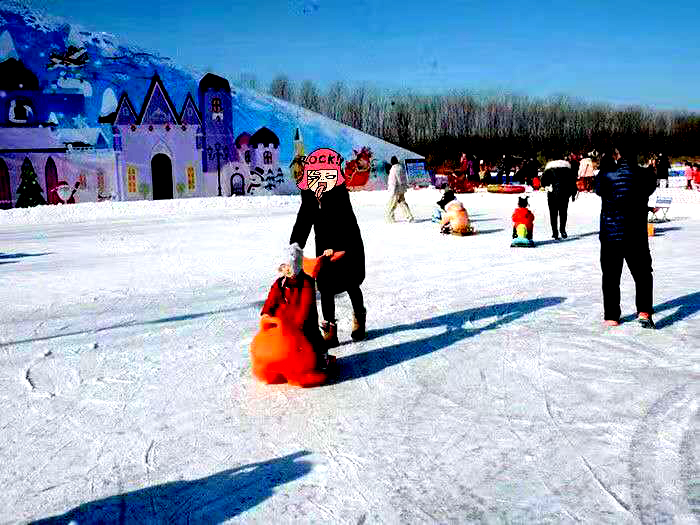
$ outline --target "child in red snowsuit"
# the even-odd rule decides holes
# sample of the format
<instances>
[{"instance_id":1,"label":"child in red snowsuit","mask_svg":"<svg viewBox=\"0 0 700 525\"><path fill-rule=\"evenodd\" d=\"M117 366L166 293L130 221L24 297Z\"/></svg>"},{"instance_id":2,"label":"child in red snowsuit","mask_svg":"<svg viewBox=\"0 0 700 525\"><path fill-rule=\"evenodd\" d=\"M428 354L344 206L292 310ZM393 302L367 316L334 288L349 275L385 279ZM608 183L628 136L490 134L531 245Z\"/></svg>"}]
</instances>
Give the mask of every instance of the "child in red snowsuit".
<instances>
[{"instance_id":1,"label":"child in red snowsuit","mask_svg":"<svg viewBox=\"0 0 700 525\"><path fill-rule=\"evenodd\" d=\"M318 369L324 369L328 364L329 358L325 343L319 329L315 282L314 278L303 271L303 251L296 242L290 246L290 261L279 266L281 276L274 282L260 314L278 317L299 329L312 346L317 356Z\"/></svg>"},{"instance_id":2,"label":"child in red snowsuit","mask_svg":"<svg viewBox=\"0 0 700 525\"><path fill-rule=\"evenodd\" d=\"M518 200L518 206L515 210L512 216L513 224L513 238L517 238L516 229L519 224L524 224L527 229L527 239L532 240L535 215L528 209L528 197L520 197Z\"/></svg>"}]
</instances>

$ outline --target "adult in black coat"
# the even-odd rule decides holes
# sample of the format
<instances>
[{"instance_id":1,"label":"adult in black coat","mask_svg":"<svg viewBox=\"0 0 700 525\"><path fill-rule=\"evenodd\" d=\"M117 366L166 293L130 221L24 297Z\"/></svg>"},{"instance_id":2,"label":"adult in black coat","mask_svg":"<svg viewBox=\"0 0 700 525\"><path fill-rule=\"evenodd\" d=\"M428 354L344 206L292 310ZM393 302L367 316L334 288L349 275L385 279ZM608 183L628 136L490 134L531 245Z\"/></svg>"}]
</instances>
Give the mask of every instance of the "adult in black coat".
<instances>
[{"instance_id":1,"label":"adult in black coat","mask_svg":"<svg viewBox=\"0 0 700 525\"><path fill-rule=\"evenodd\" d=\"M553 238L558 240L560 232L563 238L567 238L567 234L566 230L568 211L568 202L570 197L572 201L576 199L577 189L576 185L577 175L573 171L569 162L565 160L555 160L547 163L544 170L541 183L542 187L546 188L548 192L548 204Z\"/></svg>"},{"instance_id":2,"label":"adult in black coat","mask_svg":"<svg viewBox=\"0 0 700 525\"><path fill-rule=\"evenodd\" d=\"M535 158L534 156L531 156L524 164L517 174L521 181L526 184L532 186L534 178L538 176L538 173L540 166L539 162Z\"/></svg>"},{"instance_id":3,"label":"adult in black coat","mask_svg":"<svg viewBox=\"0 0 700 525\"><path fill-rule=\"evenodd\" d=\"M360 287L365 277L365 260L364 247L359 227L350 201L349 192L345 185L338 185L323 193L319 199L311 189L301 190L301 204L290 239L290 244L297 242L303 249L313 226L314 230L317 256L321 256L329 250L336 252L344 251L345 255L336 261L323 264L317 277L317 283L321 298L321 308L324 319L321 328L329 347L338 346L337 329L335 315L335 295L344 292L348 293L354 312L352 336L353 340L363 339L365 335L366 312Z\"/></svg>"},{"instance_id":4,"label":"adult in black coat","mask_svg":"<svg viewBox=\"0 0 700 525\"><path fill-rule=\"evenodd\" d=\"M668 188L668 182L670 166L670 162L664 153L660 153L656 162L656 171L657 187L661 187L661 181L665 179L665 187Z\"/></svg>"},{"instance_id":5,"label":"adult in black coat","mask_svg":"<svg viewBox=\"0 0 700 525\"><path fill-rule=\"evenodd\" d=\"M636 290L636 305L639 321L643 326L653 328L651 316L653 312L652 297L653 292L652 263L649 249L647 227L648 199L655 189L654 174L649 170L639 168L635 162L630 162L621 156L619 150L611 149L606 152L601 160L599 173L596 177L595 184L596 192L602 199L600 219L601 265L605 323L613 326L619 324L620 313L620 283L623 261L626 261L635 282ZM637 158L633 154L627 158Z\"/></svg>"}]
</instances>

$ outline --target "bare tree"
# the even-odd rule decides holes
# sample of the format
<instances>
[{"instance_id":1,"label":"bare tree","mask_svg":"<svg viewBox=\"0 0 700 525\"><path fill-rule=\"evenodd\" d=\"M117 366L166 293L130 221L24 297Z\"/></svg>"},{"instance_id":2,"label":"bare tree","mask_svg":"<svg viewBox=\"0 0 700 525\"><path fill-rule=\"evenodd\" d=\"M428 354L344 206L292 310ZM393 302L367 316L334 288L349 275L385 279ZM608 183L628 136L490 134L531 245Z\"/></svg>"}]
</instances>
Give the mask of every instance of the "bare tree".
<instances>
[{"instance_id":1,"label":"bare tree","mask_svg":"<svg viewBox=\"0 0 700 525\"><path fill-rule=\"evenodd\" d=\"M244 72L239 74L237 82L239 86L249 89L254 90L258 90L258 81L256 75L253 73Z\"/></svg>"},{"instance_id":2,"label":"bare tree","mask_svg":"<svg viewBox=\"0 0 700 525\"><path fill-rule=\"evenodd\" d=\"M292 101L294 95L293 84L286 75L277 75L271 82L269 92L274 97L287 101Z\"/></svg>"},{"instance_id":3,"label":"bare tree","mask_svg":"<svg viewBox=\"0 0 700 525\"><path fill-rule=\"evenodd\" d=\"M312 111L319 112L321 108L320 100L318 92L313 82L309 80L305 80L301 86L299 96L299 104L303 107Z\"/></svg>"}]
</instances>

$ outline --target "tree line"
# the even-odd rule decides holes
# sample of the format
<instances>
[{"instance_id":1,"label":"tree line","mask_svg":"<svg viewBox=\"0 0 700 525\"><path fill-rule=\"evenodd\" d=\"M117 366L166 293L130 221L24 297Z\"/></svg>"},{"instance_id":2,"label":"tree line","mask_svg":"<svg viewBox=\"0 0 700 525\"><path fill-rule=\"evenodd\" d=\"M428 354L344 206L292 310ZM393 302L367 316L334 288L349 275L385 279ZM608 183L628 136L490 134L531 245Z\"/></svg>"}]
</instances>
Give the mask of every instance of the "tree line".
<instances>
[{"instance_id":1,"label":"tree line","mask_svg":"<svg viewBox=\"0 0 700 525\"><path fill-rule=\"evenodd\" d=\"M280 75L273 79L267 90L270 95L288 101L425 156L431 164L440 164L464 152L486 159L498 160L503 154L555 158L569 152L585 152L602 148L612 140L623 140L634 147L642 157L661 152L674 157L699 155L700 139L700 115L686 111L664 111L638 106L623 107L583 102L567 97L536 98L507 94L486 95L463 90L445 94L423 95L408 91L390 92L366 85L349 86L343 82L335 82L323 91L307 80L297 85L286 76ZM260 89L254 77L249 75L239 80L247 88Z\"/></svg>"}]
</instances>

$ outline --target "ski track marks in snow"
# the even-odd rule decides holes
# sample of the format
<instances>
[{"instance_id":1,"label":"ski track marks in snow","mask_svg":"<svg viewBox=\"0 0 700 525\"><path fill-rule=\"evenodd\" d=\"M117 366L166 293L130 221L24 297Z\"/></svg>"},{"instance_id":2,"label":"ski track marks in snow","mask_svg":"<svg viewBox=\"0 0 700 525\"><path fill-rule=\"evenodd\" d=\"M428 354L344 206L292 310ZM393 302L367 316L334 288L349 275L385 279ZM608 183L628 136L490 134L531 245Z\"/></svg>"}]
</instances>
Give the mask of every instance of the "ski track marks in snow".
<instances>
[{"instance_id":1,"label":"ski track marks in snow","mask_svg":"<svg viewBox=\"0 0 700 525\"><path fill-rule=\"evenodd\" d=\"M662 328L644 333L631 321L612 331L601 327L596 237L574 235L575 227L590 233L594 212L584 210L585 195L570 208L572 241L544 244L528 252L509 249L508 221L515 203L509 196L463 195L466 207L497 232L464 239L440 236L434 223L383 225L385 194L351 194L366 246L368 272L364 287L370 337L361 343L348 343L351 311L346 295L337 297L342 379L317 390L260 385L251 378L248 348L259 322L259 309L274 277L274 267L299 206L294 197L176 203L127 203L123 208L86 204L40 213L0 215L0 240L23 253L42 253L0 268L0 277L17 276L24 287L16 302L2 305L2 380L13 396L0 424L12 454L0 456L7 468L5 496L0 494L0 520L58 514L108 499L128 519L136 501L131 495L143 489L146 512L163 520L194 520L213 505L201 491L198 479L229 466L305 449L317 451L315 468L304 481L274 490L238 519L262 523L293 515L298 521L331 523L566 522L660 522L666 519L692 521L699 513L697 392L690 382L697 374L697 297L687 284L697 277L690 259L698 226L694 219L677 220L681 228L654 240ZM406 197L416 217L430 216L437 191L410 191ZM197 480L181 499L158 500L163 485L185 479ZM532 196L539 238L546 236L546 195ZM67 267L68 287L53 286L49 302L36 287L50 287L59 267ZM633 285L623 272L623 311L633 306ZM386 264L387 254L406 262ZM670 242L677 252L663 252Z\"/></svg>"},{"instance_id":2,"label":"ski track marks in snow","mask_svg":"<svg viewBox=\"0 0 700 525\"><path fill-rule=\"evenodd\" d=\"M679 480L682 470L692 463L691 449L684 444L684 436L695 432L691 425L697 424L698 396L699 391L696 383L677 386L664 394L648 409L634 433L629 452L629 467L631 478L631 492L636 510L642 524L675 523L680 516L673 512L679 503L690 506L684 517L691 519L691 512L697 512L696 502L689 501L688 494L680 494L682 484ZM663 478L669 475L673 476L673 480Z\"/></svg>"}]
</instances>

